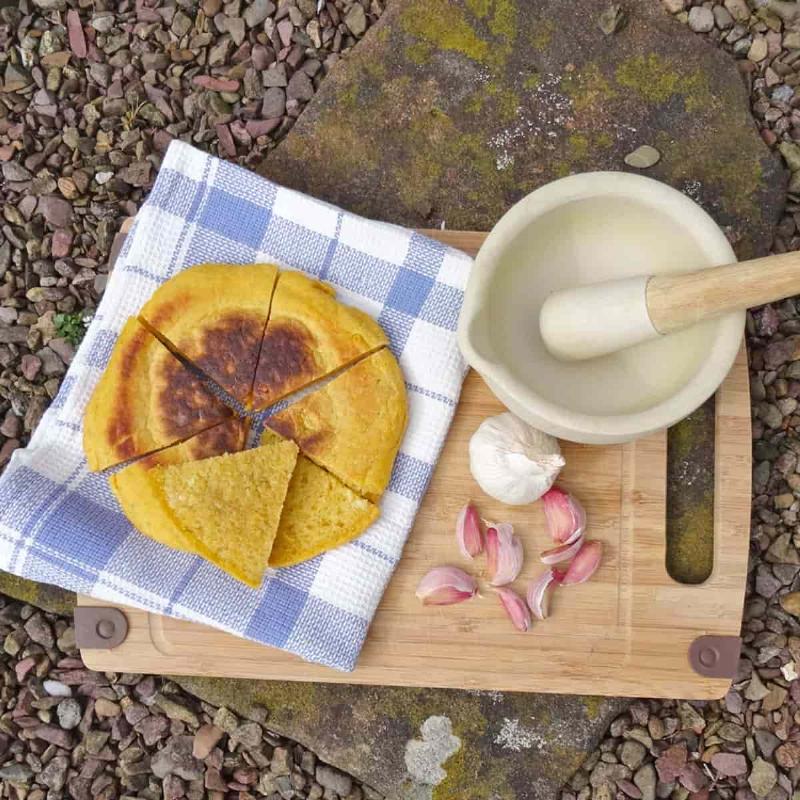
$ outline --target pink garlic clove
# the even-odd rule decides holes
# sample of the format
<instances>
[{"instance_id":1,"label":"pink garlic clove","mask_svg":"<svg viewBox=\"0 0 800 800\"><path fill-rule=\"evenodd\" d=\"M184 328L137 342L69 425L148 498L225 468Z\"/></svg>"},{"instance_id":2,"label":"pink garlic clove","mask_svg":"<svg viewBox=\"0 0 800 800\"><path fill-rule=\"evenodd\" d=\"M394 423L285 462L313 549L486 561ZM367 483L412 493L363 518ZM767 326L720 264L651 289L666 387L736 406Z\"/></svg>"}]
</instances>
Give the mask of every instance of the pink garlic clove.
<instances>
[{"instance_id":1,"label":"pink garlic clove","mask_svg":"<svg viewBox=\"0 0 800 800\"><path fill-rule=\"evenodd\" d=\"M548 589L550 585L557 582L555 570L551 569L545 572L529 584L527 592L527 603L534 616L543 621L548 615Z\"/></svg>"},{"instance_id":2,"label":"pink garlic clove","mask_svg":"<svg viewBox=\"0 0 800 800\"><path fill-rule=\"evenodd\" d=\"M596 571L600 564L604 545L598 540L586 541L565 571L557 578L562 585L575 585L587 581Z\"/></svg>"},{"instance_id":3,"label":"pink garlic clove","mask_svg":"<svg viewBox=\"0 0 800 800\"><path fill-rule=\"evenodd\" d=\"M571 544L583 533L586 523L586 516L585 511L579 501L571 495L556 486L547 491L542 497L548 530L554 542L558 544Z\"/></svg>"},{"instance_id":4,"label":"pink garlic clove","mask_svg":"<svg viewBox=\"0 0 800 800\"><path fill-rule=\"evenodd\" d=\"M458 568L446 566L432 568L421 580L416 591L416 596L422 601L423 605L446 605L458 603L473 597L477 591L477 583L474 578Z\"/></svg>"},{"instance_id":5,"label":"pink garlic clove","mask_svg":"<svg viewBox=\"0 0 800 800\"><path fill-rule=\"evenodd\" d=\"M564 544L554 548L544 551L540 555L540 560L545 564L550 565L557 564L572 559L579 551L584 543L584 535L582 532L575 541L569 544Z\"/></svg>"},{"instance_id":6,"label":"pink garlic clove","mask_svg":"<svg viewBox=\"0 0 800 800\"><path fill-rule=\"evenodd\" d=\"M496 589L501 603L515 627L519 630L525 632L531 627L531 618L530 613L523 599L512 589L505 587Z\"/></svg>"},{"instance_id":7,"label":"pink garlic clove","mask_svg":"<svg viewBox=\"0 0 800 800\"><path fill-rule=\"evenodd\" d=\"M457 518L456 535L458 546L463 556L471 559L480 554L484 548L483 535L481 529L480 519L476 510L470 503L462 508Z\"/></svg>"},{"instance_id":8,"label":"pink garlic clove","mask_svg":"<svg viewBox=\"0 0 800 800\"><path fill-rule=\"evenodd\" d=\"M486 540L487 567L489 582L492 586L502 586L514 581L518 576L523 564L523 550L521 540L513 532L513 526L508 523L497 523L487 529Z\"/></svg>"}]
</instances>

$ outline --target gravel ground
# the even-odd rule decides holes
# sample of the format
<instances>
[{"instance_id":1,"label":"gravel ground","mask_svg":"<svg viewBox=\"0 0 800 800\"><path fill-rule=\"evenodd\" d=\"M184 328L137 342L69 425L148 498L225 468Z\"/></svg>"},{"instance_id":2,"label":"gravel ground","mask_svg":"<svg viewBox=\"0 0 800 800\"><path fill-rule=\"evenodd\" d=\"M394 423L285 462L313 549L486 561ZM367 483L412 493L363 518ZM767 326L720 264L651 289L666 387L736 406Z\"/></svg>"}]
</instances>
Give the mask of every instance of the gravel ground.
<instances>
[{"instance_id":1,"label":"gravel ground","mask_svg":"<svg viewBox=\"0 0 800 800\"><path fill-rule=\"evenodd\" d=\"M18 446L23 446L55 393L105 285L108 254L122 219L134 214L153 181L164 150L175 137L242 164L255 163L286 134L332 65L352 47L381 12L383 0L297 0L279 1L162 0L22 0L0 11L0 205L0 471Z\"/></svg>"},{"instance_id":2,"label":"gravel ground","mask_svg":"<svg viewBox=\"0 0 800 800\"><path fill-rule=\"evenodd\" d=\"M55 800L66 796L75 800L179 800L253 800L264 797L274 800L382 800L381 796L345 774L319 761L313 752L270 732L267 709L250 719L242 719L226 708L217 708L193 698L169 680L132 674L98 673L87 670L80 658L71 621L41 612L32 607L0 598L0 638L3 642L0 669L0 796L22 800Z\"/></svg>"},{"instance_id":3,"label":"gravel ground","mask_svg":"<svg viewBox=\"0 0 800 800\"><path fill-rule=\"evenodd\" d=\"M800 300L789 300L748 313L747 332L750 357L754 456L750 575L742 632L744 647L739 673L729 694L721 702L639 701L613 723L607 735L561 794L561 800L653 800L659 798L702 800L800 800L800 574L798 511L800 503ZM800 92L800 7L796 2L731 0L720 3L692 3L685 0L662 0L664 6L692 29L732 53L750 89L753 112L765 143L779 150L792 174L785 213L778 227L772 251L800 250Z\"/></svg>"},{"instance_id":4,"label":"gravel ground","mask_svg":"<svg viewBox=\"0 0 800 800\"><path fill-rule=\"evenodd\" d=\"M23 446L56 391L105 284L107 256L121 219L134 213L152 182L168 142L175 136L245 165L258 161L289 129L331 66L357 41L382 10L382 0L307 0L241 2L132 0L21 0L17 6L0 8L0 204L0 471L16 447ZM795 300L755 311L748 319L754 420L754 486L751 575L743 632L745 647L738 678L724 701L705 703L639 701L612 725L607 737L562 793L562 800L633 798L800 800L800 567L798 519L800 437L800 314ZM74 798L165 797L372 798L374 794L317 761L312 753L272 735L262 720L241 720L183 694L173 683L130 675L101 675L85 670L76 652L70 623L9 601L0 608L0 635L5 637L0 696L0 777L5 795L41 800L68 795ZM774 252L800 249L800 76L800 16L796 2L731 0L721 3L662 0L668 11L733 55L751 90L753 111L767 145L779 150L792 172L786 209L774 242Z\"/></svg>"}]
</instances>

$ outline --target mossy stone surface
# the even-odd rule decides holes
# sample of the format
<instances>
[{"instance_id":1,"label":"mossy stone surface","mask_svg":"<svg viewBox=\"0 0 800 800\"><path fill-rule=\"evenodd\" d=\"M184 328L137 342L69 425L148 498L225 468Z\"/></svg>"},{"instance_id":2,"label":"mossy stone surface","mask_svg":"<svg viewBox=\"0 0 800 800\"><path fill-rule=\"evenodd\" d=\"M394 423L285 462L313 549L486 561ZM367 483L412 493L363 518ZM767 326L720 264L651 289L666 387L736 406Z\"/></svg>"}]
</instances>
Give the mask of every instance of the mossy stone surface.
<instances>
[{"instance_id":1,"label":"mossy stone surface","mask_svg":"<svg viewBox=\"0 0 800 800\"><path fill-rule=\"evenodd\" d=\"M76 597L74 593L49 584L39 583L19 577L7 572L0 571L0 593L36 607L55 613L66 615L72 614L76 604Z\"/></svg>"},{"instance_id":2,"label":"mossy stone surface","mask_svg":"<svg viewBox=\"0 0 800 800\"><path fill-rule=\"evenodd\" d=\"M603 35L596 22L602 8L591 0L527 2L523 0L395 0L354 52L333 70L288 137L262 164L266 176L371 217L409 225L488 230L516 200L539 186L570 173L591 170L628 170L623 157L645 143L660 149L662 158L644 174L671 184L697 200L724 228L741 258L765 252L779 211L786 177L777 157L764 146L749 115L747 93L733 61L666 14L659 3L637 0L628 4L629 25L613 36Z\"/></svg>"},{"instance_id":3,"label":"mossy stone surface","mask_svg":"<svg viewBox=\"0 0 800 800\"><path fill-rule=\"evenodd\" d=\"M569 697L553 695L229 680L175 677L183 687L207 701L226 706L246 717L255 706L269 710L267 726L310 747L322 758L355 775L393 800L551 800L588 754L615 715L625 707L627 700ZM445 776L437 784L424 782L427 771L414 761L413 754L419 747L408 742L424 742L420 731L428 720L448 719L452 735L460 740L459 748L440 764Z\"/></svg>"}]
</instances>

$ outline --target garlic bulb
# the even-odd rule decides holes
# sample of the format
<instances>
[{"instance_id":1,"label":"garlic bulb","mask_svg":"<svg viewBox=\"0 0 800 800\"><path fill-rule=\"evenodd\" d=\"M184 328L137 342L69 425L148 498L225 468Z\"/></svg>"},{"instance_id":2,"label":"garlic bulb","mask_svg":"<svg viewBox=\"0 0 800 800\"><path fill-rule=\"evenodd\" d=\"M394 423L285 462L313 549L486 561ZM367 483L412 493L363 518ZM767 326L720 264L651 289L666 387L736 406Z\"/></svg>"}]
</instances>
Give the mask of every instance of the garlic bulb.
<instances>
[{"instance_id":1,"label":"garlic bulb","mask_svg":"<svg viewBox=\"0 0 800 800\"><path fill-rule=\"evenodd\" d=\"M484 492L501 502L511 505L520 505L534 502L551 488L565 462L556 439L528 425L509 411L485 420L471 437L469 448L471 473Z\"/></svg>"}]
</instances>

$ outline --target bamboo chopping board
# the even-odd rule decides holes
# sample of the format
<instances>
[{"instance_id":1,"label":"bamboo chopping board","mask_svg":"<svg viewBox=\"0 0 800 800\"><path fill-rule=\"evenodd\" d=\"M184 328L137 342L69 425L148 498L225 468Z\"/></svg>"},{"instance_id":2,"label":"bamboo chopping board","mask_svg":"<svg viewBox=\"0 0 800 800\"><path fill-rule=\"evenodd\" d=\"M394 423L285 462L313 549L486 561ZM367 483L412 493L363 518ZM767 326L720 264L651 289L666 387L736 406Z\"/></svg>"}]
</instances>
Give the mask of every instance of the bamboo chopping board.
<instances>
[{"instance_id":1,"label":"bamboo chopping board","mask_svg":"<svg viewBox=\"0 0 800 800\"><path fill-rule=\"evenodd\" d=\"M422 607L413 594L419 579L430 567L443 563L463 564L454 540L455 518L465 502L472 499L485 519L512 522L524 542L526 565L515 587L523 594L528 580L542 570L537 553L550 546L540 503L519 508L505 506L483 495L470 475L466 446L482 419L505 410L474 370L469 373L452 427L400 563L379 608L355 672L345 673L305 662L285 652L258 645L209 627L122 607L129 623L126 639L112 650L83 649L85 664L96 670L290 680L659 697L719 698L729 689L730 677L710 677L693 669L688 649L701 636L739 637L748 555L750 495L750 411L745 349L716 396L714 568L703 585L679 584L666 571L666 432L631 443L604 447L561 443L567 464L558 483L575 493L587 508L589 536L604 541L604 563L589 584L557 589L551 600L551 616L523 634L514 630L491 590L473 601L449 607ZM466 251L475 252L484 233L424 231ZM109 606L104 602L81 596L80 606Z\"/></svg>"}]
</instances>

